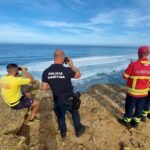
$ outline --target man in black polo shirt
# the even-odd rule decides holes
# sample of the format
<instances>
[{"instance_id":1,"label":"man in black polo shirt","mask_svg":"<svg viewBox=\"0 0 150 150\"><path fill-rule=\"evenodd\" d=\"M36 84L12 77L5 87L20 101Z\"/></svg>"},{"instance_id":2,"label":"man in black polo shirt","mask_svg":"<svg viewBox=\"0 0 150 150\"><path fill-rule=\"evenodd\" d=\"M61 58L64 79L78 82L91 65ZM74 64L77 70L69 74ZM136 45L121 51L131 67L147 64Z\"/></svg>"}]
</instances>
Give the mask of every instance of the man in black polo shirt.
<instances>
[{"instance_id":1,"label":"man in black polo shirt","mask_svg":"<svg viewBox=\"0 0 150 150\"><path fill-rule=\"evenodd\" d=\"M65 138L66 136L67 129L66 126L65 117L66 111L69 111L72 115L74 125L77 137L81 136L85 131L85 126L83 126L80 122L80 116L78 110L74 109L73 108L73 95L74 95L73 91L73 87L71 82L71 78L75 78L76 79L80 78L81 75L79 70L73 65L73 62L70 58L68 63L69 67L65 67L63 66L65 58L65 55L63 51L61 50L56 50L54 53L54 64L53 64L43 72L42 79L42 84L41 88L42 90L46 90L50 87L52 91L54 99L54 108L58 121L58 123L62 138Z\"/></svg>"}]
</instances>

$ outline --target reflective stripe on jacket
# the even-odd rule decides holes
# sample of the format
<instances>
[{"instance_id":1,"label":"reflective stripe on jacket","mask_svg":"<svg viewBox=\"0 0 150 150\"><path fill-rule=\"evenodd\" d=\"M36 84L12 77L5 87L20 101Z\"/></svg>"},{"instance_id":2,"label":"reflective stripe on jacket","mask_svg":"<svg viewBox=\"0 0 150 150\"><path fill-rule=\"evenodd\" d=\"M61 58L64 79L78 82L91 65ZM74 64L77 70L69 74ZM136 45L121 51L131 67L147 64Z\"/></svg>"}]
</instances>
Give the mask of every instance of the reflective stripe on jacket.
<instances>
[{"instance_id":1,"label":"reflective stripe on jacket","mask_svg":"<svg viewBox=\"0 0 150 150\"><path fill-rule=\"evenodd\" d=\"M148 59L144 58L142 59L137 60L139 61L133 62L131 63L125 71L123 75L123 78L127 79L127 93L132 96L139 97L147 96L148 94L149 89L150 73L150 61L149 63Z\"/></svg>"}]
</instances>

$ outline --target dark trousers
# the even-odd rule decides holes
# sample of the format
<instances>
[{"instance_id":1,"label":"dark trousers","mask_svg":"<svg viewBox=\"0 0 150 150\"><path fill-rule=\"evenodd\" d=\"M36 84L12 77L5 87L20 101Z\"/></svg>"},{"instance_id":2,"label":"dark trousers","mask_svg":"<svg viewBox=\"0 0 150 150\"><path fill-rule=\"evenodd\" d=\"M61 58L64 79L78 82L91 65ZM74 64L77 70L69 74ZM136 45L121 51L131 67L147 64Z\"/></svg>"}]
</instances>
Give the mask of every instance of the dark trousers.
<instances>
[{"instance_id":1,"label":"dark trousers","mask_svg":"<svg viewBox=\"0 0 150 150\"><path fill-rule=\"evenodd\" d=\"M144 110L142 115L146 117L148 114L150 107L150 91L146 99L146 101L144 106Z\"/></svg>"},{"instance_id":2,"label":"dark trousers","mask_svg":"<svg viewBox=\"0 0 150 150\"><path fill-rule=\"evenodd\" d=\"M144 108L144 111L149 111L150 107L150 92L148 96L147 96Z\"/></svg>"},{"instance_id":3,"label":"dark trousers","mask_svg":"<svg viewBox=\"0 0 150 150\"><path fill-rule=\"evenodd\" d=\"M54 103L55 106L54 109L55 112L57 117L58 123L59 128L61 133L66 133L67 131L66 123L65 119L65 115L68 110L71 113L75 129L76 129L77 132L81 127L82 126L80 122L80 116L78 111L73 109L73 100L56 100Z\"/></svg>"},{"instance_id":4,"label":"dark trousers","mask_svg":"<svg viewBox=\"0 0 150 150\"><path fill-rule=\"evenodd\" d=\"M140 117L141 119L142 112L144 109L146 98L146 97L137 98L129 95L127 95L125 105L125 116L124 114L125 121L130 122L132 118L137 122L140 122Z\"/></svg>"}]
</instances>

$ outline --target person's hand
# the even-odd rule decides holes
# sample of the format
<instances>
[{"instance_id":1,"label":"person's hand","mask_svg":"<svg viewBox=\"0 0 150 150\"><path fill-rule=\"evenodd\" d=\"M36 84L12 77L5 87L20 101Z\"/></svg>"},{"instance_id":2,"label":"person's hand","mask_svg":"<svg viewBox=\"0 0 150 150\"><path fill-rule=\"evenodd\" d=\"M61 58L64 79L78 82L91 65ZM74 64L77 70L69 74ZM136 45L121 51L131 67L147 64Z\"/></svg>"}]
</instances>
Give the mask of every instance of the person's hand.
<instances>
[{"instance_id":1,"label":"person's hand","mask_svg":"<svg viewBox=\"0 0 150 150\"><path fill-rule=\"evenodd\" d=\"M66 63L71 67L72 65L73 67L73 62L69 57L69 62Z\"/></svg>"},{"instance_id":2,"label":"person's hand","mask_svg":"<svg viewBox=\"0 0 150 150\"><path fill-rule=\"evenodd\" d=\"M27 71L27 68L25 67L20 67L24 73L25 72Z\"/></svg>"}]
</instances>

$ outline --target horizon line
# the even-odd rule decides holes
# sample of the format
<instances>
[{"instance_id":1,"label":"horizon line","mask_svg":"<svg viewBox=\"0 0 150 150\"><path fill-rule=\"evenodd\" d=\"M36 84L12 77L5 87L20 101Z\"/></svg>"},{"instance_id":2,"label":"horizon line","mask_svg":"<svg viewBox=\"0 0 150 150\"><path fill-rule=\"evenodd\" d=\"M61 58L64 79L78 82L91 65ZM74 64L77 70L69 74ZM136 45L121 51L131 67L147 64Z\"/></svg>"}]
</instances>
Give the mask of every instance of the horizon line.
<instances>
[{"instance_id":1,"label":"horizon line","mask_svg":"<svg viewBox=\"0 0 150 150\"><path fill-rule=\"evenodd\" d=\"M55 45L70 46L94 46L109 47L114 47L112 46L117 47L137 47L140 45L136 45L124 44L119 44L121 45L117 44L106 44L108 45L104 44L83 44L79 43L81 44L71 43L32 43L24 42L26 43L20 42L0 42L0 44L13 44L11 45L15 44L20 45L18 44L23 45Z\"/></svg>"}]
</instances>

